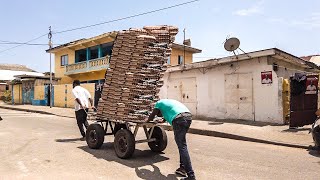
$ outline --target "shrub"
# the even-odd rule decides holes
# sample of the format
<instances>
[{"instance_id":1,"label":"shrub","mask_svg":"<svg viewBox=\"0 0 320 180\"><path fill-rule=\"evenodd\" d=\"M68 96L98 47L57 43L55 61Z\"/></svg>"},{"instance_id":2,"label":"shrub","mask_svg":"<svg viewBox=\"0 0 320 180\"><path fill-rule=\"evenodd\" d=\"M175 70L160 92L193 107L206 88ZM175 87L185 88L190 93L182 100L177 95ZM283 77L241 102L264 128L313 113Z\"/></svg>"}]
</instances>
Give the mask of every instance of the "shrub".
<instances>
[{"instance_id":1,"label":"shrub","mask_svg":"<svg viewBox=\"0 0 320 180\"><path fill-rule=\"evenodd\" d=\"M11 102L11 91L7 90L3 93L3 101L6 102Z\"/></svg>"}]
</instances>

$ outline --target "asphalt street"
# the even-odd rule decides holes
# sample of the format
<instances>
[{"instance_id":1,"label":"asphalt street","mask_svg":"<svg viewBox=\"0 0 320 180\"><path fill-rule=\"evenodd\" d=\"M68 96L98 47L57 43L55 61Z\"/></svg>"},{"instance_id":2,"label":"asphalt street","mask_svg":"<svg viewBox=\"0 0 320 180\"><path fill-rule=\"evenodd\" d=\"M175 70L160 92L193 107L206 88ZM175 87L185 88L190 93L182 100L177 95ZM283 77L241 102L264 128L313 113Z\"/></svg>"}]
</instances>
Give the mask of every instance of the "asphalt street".
<instances>
[{"instance_id":1,"label":"asphalt street","mask_svg":"<svg viewBox=\"0 0 320 180\"><path fill-rule=\"evenodd\" d=\"M0 179L86 179L90 178L101 179L180 179L173 172L178 166L178 153L172 132L167 132L169 143L167 149L161 154L152 152L146 143L137 145L133 158L127 160L119 159L114 153L112 136L107 137L101 149L97 150L89 149L84 141L79 141L80 135L75 119L34 113L0 109L0 115L3 119L0 123ZM319 179L320 157L318 152L301 149L233 140L198 135L188 134L189 150L197 179ZM144 134L141 128L137 138L143 138Z\"/></svg>"}]
</instances>

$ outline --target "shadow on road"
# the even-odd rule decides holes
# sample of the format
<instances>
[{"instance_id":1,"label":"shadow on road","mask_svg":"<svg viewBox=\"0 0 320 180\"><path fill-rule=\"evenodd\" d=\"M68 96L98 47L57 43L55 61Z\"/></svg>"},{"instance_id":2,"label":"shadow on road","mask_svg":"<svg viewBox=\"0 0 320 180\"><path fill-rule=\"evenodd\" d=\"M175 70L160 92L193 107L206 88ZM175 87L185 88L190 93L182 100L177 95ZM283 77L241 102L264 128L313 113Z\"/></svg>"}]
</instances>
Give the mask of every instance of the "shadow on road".
<instances>
[{"instance_id":1,"label":"shadow on road","mask_svg":"<svg viewBox=\"0 0 320 180\"><path fill-rule=\"evenodd\" d=\"M320 149L313 147L308 150L309 154L316 157L320 157Z\"/></svg>"},{"instance_id":2,"label":"shadow on road","mask_svg":"<svg viewBox=\"0 0 320 180\"><path fill-rule=\"evenodd\" d=\"M56 142L70 142L81 141L80 138L71 138L67 139L55 139Z\"/></svg>"},{"instance_id":3,"label":"shadow on road","mask_svg":"<svg viewBox=\"0 0 320 180\"><path fill-rule=\"evenodd\" d=\"M295 132L306 131L310 131L310 128L297 128L293 129L290 129L282 130L282 132Z\"/></svg>"},{"instance_id":4,"label":"shadow on road","mask_svg":"<svg viewBox=\"0 0 320 180\"><path fill-rule=\"evenodd\" d=\"M150 150L143 150L136 149L133 155L130 159L124 159L118 158L114 151L113 144L114 143L104 143L102 147L99 149L91 149L87 146L83 146L77 147L99 159L104 159L104 160L112 162L113 161L121 164L131 168L135 168L142 167L148 165L152 165L156 163L164 161L169 160L169 158L165 157L158 153L153 152Z\"/></svg>"},{"instance_id":5,"label":"shadow on road","mask_svg":"<svg viewBox=\"0 0 320 180\"><path fill-rule=\"evenodd\" d=\"M223 122L208 122L208 125L218 125L225 124Z\"/></svg>"},{"instance_id":6,"label":"shadow on road","mask_svg":"<svg viewBox=\"0 0 320 180\"><path fill-rule=\"evenodd\" d=\"M211 118L209 119L195 119L198 121L207 121L209 125L218 125L226 123L227 124L235 124L244 125L260 127L269 126L284 126L280 124L271 123L267 122L251 121L238 119L217 119Z\"/></svg>"},{"instance_id":7,"label":"shadow on road","mask_svg":"<svg viewBox=\"0 0 320 180\"><path fill-rule=\"evenodd\" d=\"M164 161L169 160L169 158L165 157L158 153L153 152L150 150L142 150L136 149L133 155L130 159L124 159L118 158L114 151L113 144L114 143L106 143L99 149L91 149L87 146L83 146L77 147L99 159L103 159L110 162L116 162L128 167L133 168L135 168L135 173L136 171L137 176L143 179L171 179L175 180L178 178L173 174L171 174L167 176L163 175L158 167L153 164L156 163ZM153 167L153 171L146 169L140 167L147 166L149 165Z\"/></svg>"},{"instance_id":8,"label":"shadow on road","mask_svg":"<svg viewBox=\"0 0 320 180\"><path fill-rule=\"evenodd\" d=\"M153 169L153 171L148 170L150 169L146 169L140 168L142 169L136 168L135 167L135 171L138 177L142 179L148 180L152 179L165 180L176 180L178 179L175 174L170 174L167 176L161 174L160 170L157 166L153 165L151 165Z\"/></svg>"}]
</instances>

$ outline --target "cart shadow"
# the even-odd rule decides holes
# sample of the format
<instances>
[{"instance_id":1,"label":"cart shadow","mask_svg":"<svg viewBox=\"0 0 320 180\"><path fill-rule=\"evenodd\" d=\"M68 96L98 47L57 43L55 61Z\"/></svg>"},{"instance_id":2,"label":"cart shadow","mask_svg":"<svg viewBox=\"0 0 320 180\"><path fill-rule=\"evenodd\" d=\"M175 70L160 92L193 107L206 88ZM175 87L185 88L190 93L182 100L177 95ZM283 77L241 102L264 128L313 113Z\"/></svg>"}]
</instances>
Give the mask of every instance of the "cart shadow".
<instances>
[{"instance_id":1,"label":"cart shadow","mask_svg":"<svg viewBox=\"0 0 320 180\"><path fill-rule=\"evenodd\" d=\"M66 143L70 142L81 141L80 138L71 138L67 139L55 139L56 142L66 142Z\"/></svg>"},{"instance_id":2,"label":"cart shadow","mask_svg":"<svg viewBox=\"0 0 320 180\"><path fill-rule=\"evenodd\" d=\"M320 149L315 147L311 147L307 150L309 154L310 155L311 155L315 157L319 157L320 159Z\"/></svg>"},{"instance_id":3,"label":"cart shadow","mask_svg":"<svg viewBox=\"0 0 320 180\"><path fill-rule=\"evenodd\" d=\"M153 164L156 163L164 161L169 160L169 158L165 157L158 153L154 152L150 150L142 150L136 149L133 155L130 159L124 159L118 158L114 151L113 144L114 143L104 143L102 147L99 149L91 149L87 146L83 146L77 147L80 149L88 153L93 155L95 158L99 159L103 159L109 162L116 162L128 167L133 168L135 168L135 173L136 171L137 176L143 179L177 179L176 175L172 174L170 174L167 176L163 175L158 167ZM148 166L149 165L153 167L153 171L151 171L147 169L141 168L140 170L140 167Z\"/></svg>"},{"instance_id":4,"label":"cart shadow","mask_svg":"<svg viewBox=\"0 0 320 180\"><path fill-rule=\"evenodd\" d=\"M152 164L164 161L169 160L169 158L165 157L158 153L154 152L150 150L143 150L136 149L133 155L130 159L124 159L118 158L114 151L113 144L113 143L109 142L111 143L104 143L102 147L99 149L91 149L87 146L83 146L77 147L99 159L103 159L110 162L114 161L131 168L135 168L142 167L148 165L152 165Z\"/></svg>"},{"instance_id":5,"label":"cart shadow","mask_svg":"<svg viewBox=\"0 0 320 180\"><path fill-rule=\"evenodd\" d=\"M294 133L304 131L308 131L309 132L311 128L301 128L289 129L291 128L283 130L281 131L284 132L293 132Z\"/></svg>"}]
</instances>

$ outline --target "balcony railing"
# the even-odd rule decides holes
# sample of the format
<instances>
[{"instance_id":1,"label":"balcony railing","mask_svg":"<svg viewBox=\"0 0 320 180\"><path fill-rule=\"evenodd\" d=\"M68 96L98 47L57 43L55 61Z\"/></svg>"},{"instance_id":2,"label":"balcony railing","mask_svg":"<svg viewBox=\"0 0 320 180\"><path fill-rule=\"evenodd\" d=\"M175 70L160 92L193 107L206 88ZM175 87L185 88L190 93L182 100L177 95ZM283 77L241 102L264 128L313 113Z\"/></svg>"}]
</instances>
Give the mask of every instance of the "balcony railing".
<instances>
[{"instance_id":1,"label":"balcony railing","mask_svg":"<svg viewBox=\"0 0 320 180\"><path fill-rule=\"evenodd\" d=\"M66 75L75 74L87 72L100 70L108 68L109 64L110 56L106 56L100 58L94 59L87 61L77 63L68 65L66 67L66 71L65 73Z\"/></svg>"}]
</instances>

